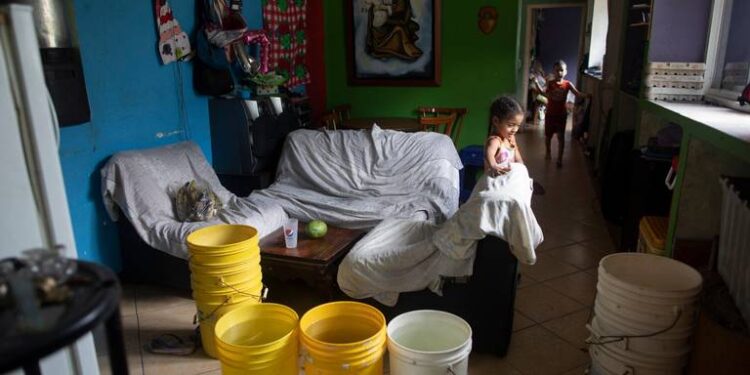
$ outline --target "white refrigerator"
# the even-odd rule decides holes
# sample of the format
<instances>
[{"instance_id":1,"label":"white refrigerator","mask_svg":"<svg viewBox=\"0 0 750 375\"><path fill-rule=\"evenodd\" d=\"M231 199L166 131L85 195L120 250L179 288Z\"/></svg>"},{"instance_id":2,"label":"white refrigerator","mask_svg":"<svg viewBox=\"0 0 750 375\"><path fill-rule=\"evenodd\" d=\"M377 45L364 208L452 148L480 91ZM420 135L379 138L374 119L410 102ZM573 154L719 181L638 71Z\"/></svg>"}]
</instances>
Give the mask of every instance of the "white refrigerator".
<instances>
[{"instance_id":1,"label":"white refrigerator","mask_svg":"<svg viewBox=\"0 0 750 375\"><path fill-rule=\"evenodd\" d=\"M23 5L0 5L0 194L3 212L0 216L0 259L20 255L23 250L61 245L65 247L67 256L73 257L77 255L58 152L59 132L54 111L45 83L31 7ZM92 335L88 334L73 345L47 357L39 363L43 374L99 374ZM12 373L22 373L17 369Z\"/></svg>"}]
</instances>

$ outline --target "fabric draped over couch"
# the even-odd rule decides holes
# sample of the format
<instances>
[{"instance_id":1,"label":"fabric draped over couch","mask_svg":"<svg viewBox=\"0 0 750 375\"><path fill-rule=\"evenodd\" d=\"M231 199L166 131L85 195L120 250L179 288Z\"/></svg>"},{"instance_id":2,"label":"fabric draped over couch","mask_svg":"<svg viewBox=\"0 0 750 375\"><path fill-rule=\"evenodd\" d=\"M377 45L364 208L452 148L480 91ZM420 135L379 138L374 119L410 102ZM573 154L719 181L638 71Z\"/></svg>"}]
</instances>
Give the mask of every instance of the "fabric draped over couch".
<instances>
[{"instance_id":1,"label":"fabric draped over couch","mask_svg":"<svg viewBox=\"0 0 750 375\"><path fill-rule=\"evenodd\" d=\"M536 262L535 248L543 241L543 233L531 209L532 183L525 165L513 163L511 173L497 177L483 176L477 183L468 201L459 208L456 214L440 225L425 221L398 219L387 219L377 226L356 244L339 266L337 279L339 287L352 298L362 299L372 297L384 305L393 306L397 303L399 293L420 290L427 288L440 295L443 277L463 277L472 275L476 253L477 241L489 235L503 239L509 244L511 252L521 263L532 264Z\"/></svg>"},{"instance_id":2,"label":"fabric draped over couch","mask_svg":"<svg viewBox=\"0 0 750 375\"><path fill-rule=\"evenodd\" d=\"M256 227L262 237L281 227L289 216L305 221L321 219L333 225L352 228L372 228L386 218L416 218L440 223L455 213L458 207L460 159L450 138L438 133L405 133L381 129L374 125L371 131L339 131L297 130L288 135L278 168L276 182L268 188L253 192L249 197L238 197L226 190L196 144L186 142L150 149L121 152L112 156L102 169L102 193L105 206L111 218L117 220L119 211L123 212L141 238L152 247L183 259L187 258L186 237L192 230L219 223L243 224ZM216 217L204 222L180 222L176 220L171 192L192 180L211 188L225 205Z\"/></svg>"},{"instance_id":3,"label":"fabric draped over couch","mask_svg":"<svg viewBox=\"0 0 750 375\"><path fill-rule=\"evenodd\" d=\"M252 200L236 196L224 188L198 146L191 142L182 142L166 146L143 150L121 152L112 156L101 170L102 180L102 193L105 207L111 219L116 222L120 211L125 215L141 238L152 247L180 258L186 259L188 255L185 239L191 232L205 226L223 223L249 225L257 228L261 237L272 232L282 225L287 217L282 207L272 200L259 197ZM215 217L208 221L198 222L181 222L176 219L171 193L190 180L194 180L200 185L210 187L223 203L223 207Z\"/></svg>"},{"instance_id":4,"label":"fabric draped over couch","mask_svg":"<svg viewBox=\"0 0 750 375\"><path fill-rule=\"evenodd\" d=\"M460 159L450 138L442 134L425 132L409 133L381 129L375 125L370 131L354 131L298 130L288 135L278 167L276 182L266 189L254 192L249 196L251 200L262 197L272 199L282 206L289 216L305 221L320 219L337 226L351 228L372 228L386 218L418 218L440 223L454 214L458 208Z\"/></svg>"}]
</instances>

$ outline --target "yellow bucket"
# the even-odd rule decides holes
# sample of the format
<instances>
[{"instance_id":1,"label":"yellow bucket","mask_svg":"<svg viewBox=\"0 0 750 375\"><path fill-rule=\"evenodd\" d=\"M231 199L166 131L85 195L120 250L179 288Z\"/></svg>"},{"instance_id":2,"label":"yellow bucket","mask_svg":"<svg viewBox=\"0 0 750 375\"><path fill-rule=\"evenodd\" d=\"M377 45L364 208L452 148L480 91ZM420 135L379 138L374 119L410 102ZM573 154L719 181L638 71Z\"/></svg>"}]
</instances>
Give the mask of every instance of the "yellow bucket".
<instances>
[{"instance_id":1,"label":"yellow bucket","mask_svg":"<svg viewBox=\"0 0 750 375\"><path fill-rule=\"evenodd\" d=\"M191 286L193 291L209 294L215 294L219 293L224 294L231 294L240 290L255 289L262 284L262 275L259 273L255 273L245 277L242 279L238 278L228 280L222 277L202 278L203 279L196 278L193 274L191 277Z\"/></svg>"},{"instance_id":2,"label":"yellow bucket","mask_svg":"<svg viewBox=\"0 0 750 375\"><path fill-rule=\"evenodd\" d=\"M216 322L214 334L218 357L222 361L222 374L244 374L295 375L299 372L297 366L298 348L298 316L296 312L287 306L271 303L266 304L245 305L225 314Z\"/></svg>"},{"instance_id":3,"label":"yellow bucket","mask_svg":"<svg viewBox=\"0 0 750 375\"><path fill-rule=\"evenodd\" d=\"M194 289L207 289L214 290L218 288L236 288L240 285L257 282L262 279L262 273L261 268L258 264L246 266L244 269L238 269L238 271L229 273L221 273L209 274L203 273L196 269L191 270L191 283Z\"/></svg>"},{"instance_id":4,"label":"yellow bucket","mask_svg":"<svg viewBox=\"0 0 750 375\"><path fill-rule=\"evenodd\" d=\"M262 290L262 276L259 264L258 231L251 226L221 224L202 228L191 233L186 240L190 254L189 263L191 271L191 282L200 320L200 328L204 350L209 356L216 357L216 350L213 333L216 320L238 306L259 303ZM219 280L226 285L218 285ZM233 279L229 280L231 274Z\"/></svg>"},{"instance_id":5,"label":"yellow bucket","mask_svg":"<svg viewBox=\"0 0 750 375\"><path fill-rule=\"evenodd\" d=\"M229 303L238 303L250 299L260 302L261 300L263 289L263 283L259 281L246 287L239 288L230 292L217 292L213 293L200 290L193 290L192 296L198 305L203 304L217 305Z\"/></svg>"},{"instance_id":6,"label":"yellow bucket","mask_svg":"<svg viewBox=\"0 0 750 375\"><path fill-rule=\"evenodd\" d=\"M316 306L303 315L300 321L300 338L304 360L305 373L309 375L328 375L338 374L381 375L383 370L383 356L386 345L386 319L378 309L364 303L345 301L339 301Z\"/></svg>"},{"instance_id":7,"label":"yellow bucket","mask_svg":"<svg viewBox=\"0 0 750 375\"><path fill-rule=\"evenodd\" d=\"M639 223L639 236L637 246L637 252L646 253L663 256L668 256L665 245L665 240L667 236L669 221L667 217L644 216Z\"/></svg>"},{"instance_id":8,"label":"yellow bucket","mask_svg":"<svg viewBox=\"0 0 750 375\"><path fill-rule=\"evenodd\" d=\"M213 282L218 278L222 278L228 283L235 283L244 279L253 277L261 273L261 267L259 263L255 262L251 263L241 263L225 269L221 270L197 266L191 264L190 268L192 276L202 282Z\"/></svg>"},{"instance_id":9,"label":"yellow bucket","mask_svg":"<svg viewBox=\"0 0 750 375\"><path fill-rule=\"evenodd\" d=\"M230 224L219 224L202 228L192 232L186 239L188 248L192 254L213 254L217 255L232 254L247 248L258 247L259 239L257 230L251 226Z\"/></svg>"},{"instance_id":10,"label":"yellow bucket","mask_svg":"<svg viewBox=\"0 0 750 375\"><path fill-rule=\"evenodd\" d=\"M219 304L196 302L202 346L207 355L213 358L218 358L215 344L214 333L214 328L216 323L221 317L237 308L244 306L259 304L259 299L249 297L240 299L231 299L227 302Z\"/></svg>"},{"instance_id":11,"label":"yellow bucket","mask_svg":"<svg viewBox=\"0 0 750 375\"><path fill-rule=\"evenodd\" d=\"M233 267L239 263L243 263L260 264L260 251L258 246L256 245L231 254L224 254L220 253L212 254L198 254L190 253L189 262L195 266L206 269L207 271L222 270Z\"/></svg>"}]
</instances>

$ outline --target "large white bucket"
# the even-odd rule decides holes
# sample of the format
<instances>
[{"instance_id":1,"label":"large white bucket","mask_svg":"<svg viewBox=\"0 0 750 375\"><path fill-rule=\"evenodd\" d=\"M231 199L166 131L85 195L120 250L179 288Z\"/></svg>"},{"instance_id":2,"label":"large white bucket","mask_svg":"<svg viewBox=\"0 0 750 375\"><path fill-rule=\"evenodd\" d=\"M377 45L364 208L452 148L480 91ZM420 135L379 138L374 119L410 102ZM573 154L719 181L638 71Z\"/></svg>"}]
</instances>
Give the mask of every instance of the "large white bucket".
<instances>
[{"instance_id":1,"label":"large white bucket","mask_svg":"<svg viewBox=\"0 0 750 375\"><path fill-rule=\"evenodd\" d=\"M597 370L593 374L608 375L683 375L683 369L679 367L668 367L654 366L650 364L641 362L636 358L624 357L607 349L607 346L592 346L589 350L592 361L592 368Z\"/></svg>"},{"instance_id":2,"label":"large white bucket","mask_svg":"<svg viewBox=\"0 0 750 375\"><path fill-rule=\"evenodd\" d=\"M641 253L620 253L607 256L600 261L596 300L594 307L595 316L588 328L592 333L590 350L593 366L602 373L655 374L679 373L684 369L691 347L691 338L697 314L696 300L702 285L702 278L698 272L683 263L664 257Z\"/></svg>"},{"instance_id":3,"label":"large white bucket","mask_svg":"<svg viewBox=\"0 0 750 375\"><path fill-rule=\"evenodd\" d=\"M674 323L673 331L678 331L687 329L691 330L696 321L697 315L696 307L694 303L689 304L663 305L652 305L637 301L624 299L601 284L597 286L597 292L596 303L606 307L606 309L621 318L647 330L652 330L668 327Z\"/></svg>"},{"instance_id":4,"label":"large white bucket","mask_svg":"<svg viewBox=\"0 0 750 375\"><path fill-rule=\"evenodd\" d=\"M691 344L690 335L683 337L668 337L658 336L660 337L628 338L606 345L617 347L623 350L628 350L642 354L661 355L672 357L688 354L691 348ZM604 329L599 322L599 317L595 316L587 327L593 336L591 338L597 342L608 341L608 338L602 338L602 336L608 336L616 331Z\"/></svg>"},{"instance_id":5,"label":"large white bucket","mask_svg":"<svg viewBox=\"0 0 750 375\"><path fill-rule=\"evenodd\" d=\"M391 375L442 375L447 374L466 375L468 370L468 358L471 351L472 341L472 331L470 325L464 320L456 315L441 311L431 310L418 310L402 314L392 319L387 328L389 358Z\"/></svg>"},{"instance_id":6,"label":"large white bucket","mask_svg":"<svg viewBox=\"0 0 750 375\"><path fill-rule=\"evenodd\" d=\"M702 277L695 269L683 263L669 258L643 253L618 253L606 256L601 259L599 267L599 277L616 285L625 292L632 292L642 297L671 298L679 299L684 298L691 300L700 292L702 284Z\"/></svg>"}]
</instances>

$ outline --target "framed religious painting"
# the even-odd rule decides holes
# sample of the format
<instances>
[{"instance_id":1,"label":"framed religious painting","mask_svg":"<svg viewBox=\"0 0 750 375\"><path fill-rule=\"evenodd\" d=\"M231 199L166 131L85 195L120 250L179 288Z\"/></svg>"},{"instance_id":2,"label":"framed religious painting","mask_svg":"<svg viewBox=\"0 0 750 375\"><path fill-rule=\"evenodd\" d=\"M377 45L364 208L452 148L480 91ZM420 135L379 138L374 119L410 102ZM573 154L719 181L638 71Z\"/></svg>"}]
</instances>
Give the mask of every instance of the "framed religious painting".
<instances>
[{"instance_id":1,"label":"framed religious painting","mask_svg":"<svg viewBox=\"0 0 750 375\"><path fill-rule=\"evenodd\" d=\"M440 84L440 48L441 44L440 31L440 0L345 0L345 12L347 43L347 65L350 85L395 86L436 86Z\"/></svg>"}]
</instances>

